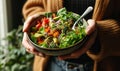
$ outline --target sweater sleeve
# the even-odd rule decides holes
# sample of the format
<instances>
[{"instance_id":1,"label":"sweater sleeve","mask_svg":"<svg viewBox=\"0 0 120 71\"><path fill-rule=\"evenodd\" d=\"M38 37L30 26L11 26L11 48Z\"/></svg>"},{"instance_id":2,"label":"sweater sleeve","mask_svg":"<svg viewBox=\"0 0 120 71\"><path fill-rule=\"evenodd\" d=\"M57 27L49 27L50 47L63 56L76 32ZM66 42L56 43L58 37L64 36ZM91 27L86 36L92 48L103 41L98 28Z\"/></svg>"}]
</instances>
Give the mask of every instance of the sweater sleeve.
<instances>
[{"instance_id":1,"label":"sweater sleeve","mask_svg":"<svg viewBox=\"0 0 120 71\"><path fill-rule=\"evenodd\" d=\"M96 5L94 13L94 17L93 17L96 21L97 25L96 23L98 30L98 36L97 36L99 40L100 46L101 44L99 52L95 53L93 51L95 50L91 51L90 49L87 53L93 60L99 61L103 59L108 57L109 56L120 56L120 5L119 7L120 0L98 0L98 2L96 2ZM96 48L99 46L94 47Z\"/></svg>"},{"instance_id":2,"label":"sweater sleeve","mask_svg":"<svg viewBox=\"0 0 120 71\"><path fill-rule=\"evenodd\" d=\"M27 0L23 7L22 12L23 15L25 19L29 16L33 15L34 14L39 13L40 14L45 12L46 10L46 0Z\"/></svg>"},{"instance_id":3,"label":"sweater sleeve","mask_svg":"<svg viewBox=\"0 0 120 71\"><path fill-rule=\"evenodd\" d=\"M98 35L100 39L101 48L99 53L94 53L90 51L87 52L88 55L93 59L98 61L108 56L120 56L120 22L116 20L110 19L106 20L99 21L97 22L98 32L99 32Z\"/></svg>"}]
</instances>

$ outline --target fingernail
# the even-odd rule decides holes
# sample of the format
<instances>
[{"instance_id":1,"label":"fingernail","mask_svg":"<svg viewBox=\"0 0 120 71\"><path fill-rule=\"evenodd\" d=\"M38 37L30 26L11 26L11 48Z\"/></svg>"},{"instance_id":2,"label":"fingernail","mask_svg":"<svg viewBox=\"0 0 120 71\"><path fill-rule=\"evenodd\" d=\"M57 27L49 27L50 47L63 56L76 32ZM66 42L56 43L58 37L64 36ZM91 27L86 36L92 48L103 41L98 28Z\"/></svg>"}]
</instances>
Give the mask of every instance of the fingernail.
<instances>
[{"instance_id":1,"label":"fingernail","mask_svg":"<svg viewBox=\"0 0 120 71\"><path fill-rule=\"evenodd\" d=\"M38 56L43 57L45 57L43 54L39 53L38 52Z\"/></svg>"},{"instance_id":2,"label":"fingernail","mask_svg":"<svg viewBox=\"0 0 120 71\"><path fill-rule=\"evenodd\" d=\"M92 23L90 22L94 23L95 21L96 20L90 19L89 18L88 23Z\"/></svg>"}]
</instances>

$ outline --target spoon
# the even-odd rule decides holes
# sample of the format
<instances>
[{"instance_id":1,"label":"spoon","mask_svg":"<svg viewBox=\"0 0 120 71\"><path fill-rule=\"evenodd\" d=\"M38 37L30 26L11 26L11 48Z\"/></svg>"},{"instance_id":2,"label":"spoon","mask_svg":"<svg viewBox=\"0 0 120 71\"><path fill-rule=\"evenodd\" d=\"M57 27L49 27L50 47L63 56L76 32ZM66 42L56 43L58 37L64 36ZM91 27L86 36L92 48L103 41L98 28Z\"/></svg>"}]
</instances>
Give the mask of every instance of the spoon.
<instances>
[{"instance_id":1,"label":"spoon","mask_svg":"<svg viewBox=\"0 0 120 71\"><path fill-rule=\"evenodd\" d=\"M79 19L73 24L72 29L75 30L75 27L78 22L82 20L80 19L82 19L89 13L93 10L93 7L91 6L89 6L85 11L80 17L81 18L77 18Z\"/></svg>"}]
</instances>

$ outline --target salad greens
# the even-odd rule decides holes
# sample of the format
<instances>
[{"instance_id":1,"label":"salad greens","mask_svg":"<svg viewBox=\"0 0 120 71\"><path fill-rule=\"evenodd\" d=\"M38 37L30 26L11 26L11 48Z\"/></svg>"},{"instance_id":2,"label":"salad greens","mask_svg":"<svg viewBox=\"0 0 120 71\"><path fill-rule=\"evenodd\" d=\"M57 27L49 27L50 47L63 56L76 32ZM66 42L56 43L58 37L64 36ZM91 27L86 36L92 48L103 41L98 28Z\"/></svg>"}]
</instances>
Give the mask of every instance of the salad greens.
<instances>
[{"instance_id":1,"label":"salad greens","mask_svg":"<svg viewBox=\"0 0 120 71\"><path fill-rule=\"evenodd\" d=\"M43 18L38 20L35 22L36 24L35 26L31 27L30 33L30 37L32 41L41 47L46 48L66 48L78 42L84 38L86 34L85 33L85 27L84 27L82 22L78 22L80 23L77 25L75 30L72 30L72 27L74 23L74 22L81 16L72 12L69 12L65 9L67 8L63 8L59 10L55 13L46 13L44 18L43 16Z\"/></svg>"}]
</instances>

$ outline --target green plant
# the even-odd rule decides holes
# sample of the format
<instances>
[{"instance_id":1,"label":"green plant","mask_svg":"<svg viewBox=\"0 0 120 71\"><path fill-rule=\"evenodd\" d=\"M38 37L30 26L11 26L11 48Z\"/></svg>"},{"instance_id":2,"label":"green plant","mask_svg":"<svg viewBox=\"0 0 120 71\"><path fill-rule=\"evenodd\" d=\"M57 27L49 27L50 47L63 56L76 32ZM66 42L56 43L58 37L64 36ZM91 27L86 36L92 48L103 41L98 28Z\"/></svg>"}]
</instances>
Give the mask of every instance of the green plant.
<instances>
[{"instance_id":1,"label":"green plant","mask_svg":"<svg viewBox=\"0 0 120 71\"><path fill-rule=\"evenodd\" d=\"M22 41L23 34L22 31L22 27L24 26L19 26L18 29L13 29L15 30L10 31L5 39L7 42L8 40L8 44L5 46L0 45L0 71L32 71L32 67L33 59L34 56L31 54L26 52L25 48L23 47L21 43Z\"/></svg>"}]
</instances>

